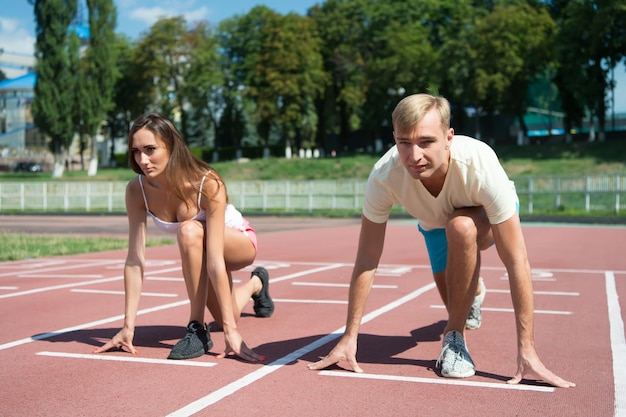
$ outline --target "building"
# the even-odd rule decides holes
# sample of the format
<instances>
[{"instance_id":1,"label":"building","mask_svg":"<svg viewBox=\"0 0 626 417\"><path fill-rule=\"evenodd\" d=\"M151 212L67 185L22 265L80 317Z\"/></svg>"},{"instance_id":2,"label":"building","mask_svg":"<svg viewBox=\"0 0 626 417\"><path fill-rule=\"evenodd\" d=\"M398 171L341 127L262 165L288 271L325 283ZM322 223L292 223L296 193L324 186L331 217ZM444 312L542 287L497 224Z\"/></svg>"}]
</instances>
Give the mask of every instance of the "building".
<instances>
[{"instance_id":1,"label":"building","mask_svg":"<svg viewBox=\"0 0 626 417\"><path fill-rule=\"evenodd\" d=\"M0 148L21 153L27 149L32 150L42 150L45 144L38 134L33 122L31 111L31 105L34 98L34 88L36 81L36 76L32 71L16 78L5 80L0 83Z\"/></svg>"}]
</instances>

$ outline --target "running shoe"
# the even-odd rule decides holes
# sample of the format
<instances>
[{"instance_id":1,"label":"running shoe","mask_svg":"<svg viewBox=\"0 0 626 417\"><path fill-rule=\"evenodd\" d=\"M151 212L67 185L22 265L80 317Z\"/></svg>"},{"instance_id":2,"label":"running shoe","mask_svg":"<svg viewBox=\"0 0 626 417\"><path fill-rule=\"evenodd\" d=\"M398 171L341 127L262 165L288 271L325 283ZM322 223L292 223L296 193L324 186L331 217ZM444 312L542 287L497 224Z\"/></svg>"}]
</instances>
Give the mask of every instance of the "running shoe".
<instances>
[{"instance_id":1,"label":"running shoe","mask_svg":"<svg viewBox=\"0 0 626 417\"><path fill-rule=\"evenodd\" d=\"M251 276L258 276L262 284L262 288L258 294L251 295L254 302L254 310L257 317L270 317L274 311L274 304L269 293L269 275L266 269L262 267L257 267L252 271Z\"/></svg>"},{"instance_id":2,"label":"running shoe","mask_svg":"<svg viewBox=\"0 0 626 417\"><path fill-rule=\"evenodd\" d=\"M436 367L441 369L441 375L450 378L465 378L475 375L475 366L470 356L462 336L460 332L452 330L446 334L443 341L443 347L436 363Z\"/></svg>"},{"instance_id":3,"label":"running shoe","mask_svg":"<svg viewBox=\"0 0 626 417\"><path fill-rule=\"evenodd\" d=\"M469 313L466 322L466 329L472 330L477 329L481 326L482 320L481 311L481 307L484 301L486 293L486 288L482 277L479 277L479 282L480 294L476 295L473 302Z\"/></svg>"},{"instance_id":4,"label":"running shoe","mask_svg":"<svg viewBox=\"0 0 626 417\"><path fill-rule=\"evenodd\" d=\"M167 359L181 360L179 359L189 359L199 357L209 352L213 345L213 343L210 337L208 326L202 325L197 321L194 320L189 323L186 330L186 335L174 346Z\"/></svg>"}]
</instances>

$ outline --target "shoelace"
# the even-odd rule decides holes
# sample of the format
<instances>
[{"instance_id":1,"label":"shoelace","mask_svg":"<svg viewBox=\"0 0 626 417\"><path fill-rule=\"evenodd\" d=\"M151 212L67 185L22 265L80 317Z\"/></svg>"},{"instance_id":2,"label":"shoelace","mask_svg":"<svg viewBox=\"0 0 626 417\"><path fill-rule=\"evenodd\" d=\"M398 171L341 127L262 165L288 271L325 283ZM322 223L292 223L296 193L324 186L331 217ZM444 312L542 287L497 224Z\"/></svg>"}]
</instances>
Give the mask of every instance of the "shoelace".
<instances>
[{"instance_id":1,"label":"shoelace","mask_svg":"<svg viewBox=\"0 0 626 417\"><path fill-rule=\"evenodd\" d=\"M462 355L463 350L467 351L467 349L457 343L446 343L443 347L439 356L436 362L436 367L440 367L441 362L444 355L448 350L451 350L455 356L455 360L464 360L463 353ZM465 359L473 365L473 361L469 356Z\"/></svg>"}]
</instances>

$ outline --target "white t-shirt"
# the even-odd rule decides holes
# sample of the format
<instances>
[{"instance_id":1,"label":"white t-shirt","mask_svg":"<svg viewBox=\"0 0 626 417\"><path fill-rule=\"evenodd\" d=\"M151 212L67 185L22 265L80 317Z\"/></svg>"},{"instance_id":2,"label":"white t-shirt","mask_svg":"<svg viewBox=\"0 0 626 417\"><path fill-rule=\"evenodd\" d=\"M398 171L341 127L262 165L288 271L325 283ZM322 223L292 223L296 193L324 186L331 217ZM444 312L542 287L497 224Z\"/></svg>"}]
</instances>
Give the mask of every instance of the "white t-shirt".
<instances>
[{"instance_id":1,"label":"white t-shirt","mask_svg":"<svg viewBox=\"0 0 626 417\"><path fill-rule=\"evenodd\" d=\"M363 211L363 215L369 220L375 223L383 223L388 220L393 204L403 206L409 214L416 218L423 229L428 230L445 227L448 218L454 209L466 207L483 206L491 224L499 224L515 214L518 200L513 182L509 179L492 148L480 141L467 136L455 135L450 146L450 163L442 190L437 197L432 196L420 181L411 177L401 162L396 146L392 147L375 165L370 174L366 189Z\"/></svg>"}]
</instances>

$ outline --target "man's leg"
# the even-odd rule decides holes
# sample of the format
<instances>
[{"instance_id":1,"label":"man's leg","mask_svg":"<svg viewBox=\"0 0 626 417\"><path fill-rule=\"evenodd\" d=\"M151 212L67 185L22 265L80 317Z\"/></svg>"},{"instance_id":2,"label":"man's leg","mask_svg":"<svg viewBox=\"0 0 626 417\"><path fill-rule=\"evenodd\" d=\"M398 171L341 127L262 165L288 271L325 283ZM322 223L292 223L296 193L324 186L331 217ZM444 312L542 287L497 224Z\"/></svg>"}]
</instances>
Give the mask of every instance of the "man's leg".
<instances>
[{"instance_id":1,"label":"man's leg","mask_svg":"<svg viewBox=\"0 0 626 417\"><path fill-rule=\"evenodd\" d=\"M448 246L445 228L426 231L418 225L418 230L423 234L428 252L431 268L436 285L441 298L447 309L448 303L448 292L446 280L446 272L448 253ZM483 286L477 285L473 304L478 299L484 299L484 292L481 293L481 289L484 290ZM470 328L477 328L480 326L471 326Z\"/></svg>"},{"instance_id":2,"label":"man's leg","mask_svg":"<svg viewBox=\"0 0 626 417\"><path fill-rule=\"evenodd\" d=\"M446 271L448 321L444 334L443 349L437 362L443 376L460 378L474 375L475 367L465 343L465 331L467 318L477 291L480 266L480 250L489 246L492 239L490 226L484 210L480 208L457 209L450 218L445 230L448 244L448 253Z\"/></svg>"}]
</instances>

